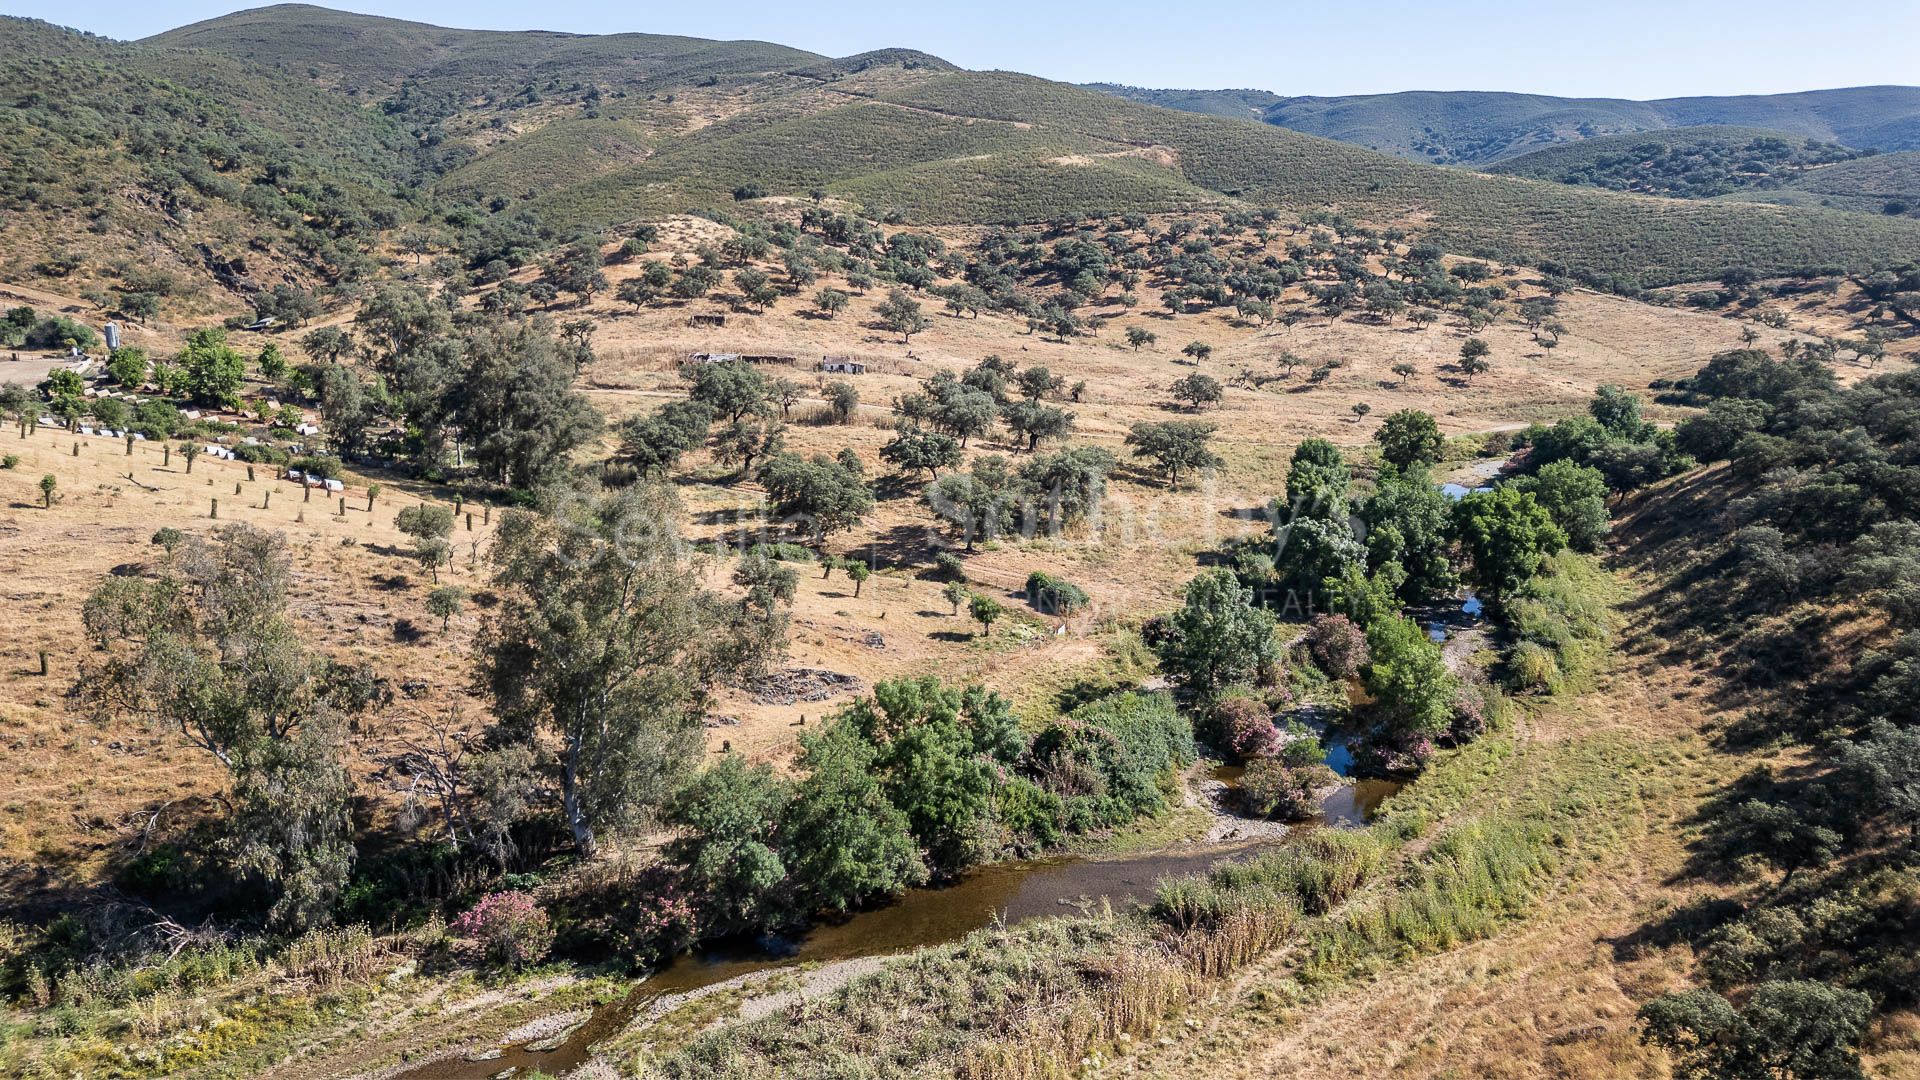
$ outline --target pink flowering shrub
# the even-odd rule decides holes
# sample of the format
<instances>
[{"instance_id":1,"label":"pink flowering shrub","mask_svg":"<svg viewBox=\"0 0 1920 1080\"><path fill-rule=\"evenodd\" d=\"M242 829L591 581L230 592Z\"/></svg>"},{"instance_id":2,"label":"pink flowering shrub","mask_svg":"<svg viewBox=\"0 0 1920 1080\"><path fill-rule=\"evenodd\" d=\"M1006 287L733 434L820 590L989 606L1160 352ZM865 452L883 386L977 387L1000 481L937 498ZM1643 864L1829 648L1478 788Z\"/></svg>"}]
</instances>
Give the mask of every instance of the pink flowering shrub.
<instances>
[{"instance_id":1,"label":"pink flowering shrub","mask_svg":"<svg viewBox=\"0 0 1920 1080\"><path fill-rule=\"evenodd\" d=\"M1371 661L1370 653L1365 632L1346 615L1323 615L1314 618L1307 632L1307 646L1316 664L1331 678L1342 679L1353 677Z\"/></svg>"},{"instance_id":2,"label":"pink flowering shrub","mask_svg":"<svg viewBox=\"0 0 1920 1080\"><path fill-rule=\"evenodd\" d=\"M1262 758L1249 763L1242 775L1238 795L1243 809L1251 815L1291 821L1304 820L1313 817L1319 808L1320 796L1341 782L1335 773L1324 764L1290 765L1278 758Z\"/></svg>"},{"instance_id":3,"label":"pink flowering shrub","mask_svg":"<svg viewBox=\"0 0 1920 1080\"><path fill-rule=\"evenodd\" d=\"M1443 740L1452 745L1464 744L1477 738L1488 729L1488 711L1486 698L1480 687L1469 683L1462 686L1456 693L1452 703L1453 717Z\"/></svg>"},{"instance_id":4,"label":"pink flowering shrub","mask_svg":"<svg viewBox=\"0 0 1920 1080\"><path fill-rule=\"evenodd\" d=\"M1278 733L1267 708L1259 701L1243 697L1234 697L1218 702L1211 711L1214 734L1223 750L1239 761L1272 754L1278 745Z\"/></svg>"},{"instance_id":5,"label":"pink flowering shrub","mask_svg":"<svg viewBox=\"0 0 1920 1080\"><path fill-rule=\"evenodd\" d=\"M1369 739L1354 746L1354 756L1357 772L1363 775L1382 776L1407 775L1417 773L1423 768L1434 752L1434 743L1423 735L1398 739L1387 737Z\"/></svg>"},{"instance_id":6,"label":"pink flowering shrub","mask_svg":"<svg viewBox=\"0 0 1920 1080\"><path fill-rule=\"evenodd\" d=\"M490 893L454 921L451 928L459 936L477 941L481 944L490 962L509 968L519 968L538 961L545 956L552 942L553 934L548 915L528 893L517 891Z\"/></svg>"},{"instance_id":7,"label":"pink flowering shrub","mask_svg":"<svg viewBox=\"0 0 1920 1080\"><path fill-rule=\"evenodd\" d=\"M698 915L694 902L675 884L664 884L643 897L629 910L630 928L637 956L650 957L657 960L672 956L688 947L694 940Z\"/></svg>"}]
</instances>

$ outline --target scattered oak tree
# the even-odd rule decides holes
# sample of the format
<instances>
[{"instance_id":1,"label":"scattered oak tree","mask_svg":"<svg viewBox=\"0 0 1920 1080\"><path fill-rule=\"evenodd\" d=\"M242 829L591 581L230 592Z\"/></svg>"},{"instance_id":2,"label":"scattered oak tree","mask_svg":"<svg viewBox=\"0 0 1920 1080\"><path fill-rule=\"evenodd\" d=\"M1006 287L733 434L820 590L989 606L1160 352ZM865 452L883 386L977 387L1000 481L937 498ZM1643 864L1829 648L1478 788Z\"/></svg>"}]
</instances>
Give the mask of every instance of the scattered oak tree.
<instances>
[{"instance_id":1,"label":"scattered oak tree","mask_svg":"<svg viewBox=\"0 0 1920 1080\"><path fill-rule=\"evenodd\" d=\"M928 472L935 480L939 480L939 469L955 467L961 462L962 454L958 441L945 433L925 431L915 427L903 426L880 452L882 459L909 473Z\"/></svg>"},{"instance_id":2,"label":"scattered oak tree","mask_svg":"<svg viewBox=\"0 0 1920 1080\"><path fill-rule=\"evenodd\" d=\"M920 303L903 291L896 289L877 307L876 313L885 328L902 336L903 344L910 343L912 335L930 328L931 320L924 314Z\"/></svg>"},{"instance_id":3,"label":"scattered oak tree","mask_svg":"<svg viewBox=\"0 0 1920 1080\"><path fill-rule=\"evenodd\" d=\"M1274 619L1269 613L1253 606L1253 591L1239 584L1230 571L1216 567L1203 572L1189 582L1183 607L1161 621L1146 636L1169 679L1202 701L1210 701L1230 685L1252 682L1279 663L1280 653L1274 638Z\"/></svg>"},{"instance_id":4,"label":"scattered oak tree","mask_svg":"<svg viewBox=\"0 0 1920 1080\"><path fill-rule=\"evenodd\" d=\"M1209 405L1218 404L1224 397L1223 389L1218 379L1203 373L1195 372L1178 380L1171 385L1170 392L1174 399L1195 410L1202 409Z\"/></svg>"},{"instance_id":5,"label":"scattered oak tree","mask_svg":"<svg viewBox=\"0 0 1920 1080\"><path fill-rule=\"evenodd\" d=\"M1487 342L1477 337L1471 337L1461 347L1459 355L1459 368L1469 381L1491 369L1491 363L1489 358L1491 350Z\"/></svg>"},{"instance_id":6,"label":"scattered oak tree","mask_svg":"<svg viewBox=\"0 0 1920 1080\"><path fill-rule=\"evenodd\" d=\"M1225 462L1210 449L1210 441L1217 429L1216 425L1193 421L1143 422L1134 424L1124 442L1134 449L1135 457L1149 458L1168 475L1170 488L1177 490L1180 473L1219 467Z\"/></svg>"},{"instance_id":7,"label":"scattered oak tree","mask_svg":"<svg viewBox=\"0 0 1920 1080\"><path fill-rule=\"evenodd\" d=\"M1419 410L1407 409L1389 414L1374 435L1374 441L1379 445L1382 458L1398 468L1433 465L1440 460L1443 442L1437 423L1431 415Z\"/></svg>"}]
</instances>

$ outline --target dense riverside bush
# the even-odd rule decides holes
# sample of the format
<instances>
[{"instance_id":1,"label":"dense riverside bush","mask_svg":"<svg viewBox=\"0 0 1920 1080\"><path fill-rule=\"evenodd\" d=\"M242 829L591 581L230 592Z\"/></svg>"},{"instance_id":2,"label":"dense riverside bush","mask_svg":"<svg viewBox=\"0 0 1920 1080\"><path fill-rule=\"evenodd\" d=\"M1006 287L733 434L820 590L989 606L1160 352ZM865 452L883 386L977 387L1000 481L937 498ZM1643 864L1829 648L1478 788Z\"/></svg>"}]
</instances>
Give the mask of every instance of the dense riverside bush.
<instances>
[{"instance_id":1,"label":"dense riverside bush","mask_svg":"<svg viewBox=\"0 0 1920 1080\"><path fill-rule=\"evenodd\" d=\"M1293 764L1278 758L1258 758L1248 763L1240 779L1238 799L1244 811L1254 816L1294 821L1311 818L1318 809L1321 794L1338 785L1341 779L1327 766L1321 763Z\"/></svg>"},{"instance_id":2,"label":"dense riverside bush","mask_svg":"<svg viewBox=\"0 0 1920 1080\"><path fill-rule=\"evenodd\" d=\"M791 781L729 754L692 778L668 807L667 822L680 831L664 852L678 875L657 885L696 903L698 933L716 935L804 921L817 911L850 909L933 879L948 879L981 862L1045 850L1071 833L1116 826L1167 810L1179 791L1178 770L1194 761L1192 728L1166 695L1128 693L1092 701L1027 738L1005 699L979 686L956 688L923 678L887 681L804 737Z\"/></svg>"},{"instance_id":3,"label":"dense riverside bush","mask_svg":"<svg viewBox=\"0 0 1920 1080\"><path fill-rule=\"evenodd\" d=\"M1271 754L1279 744L1280 738L1271 711L1259 701L1244 695L1224 698L1211 709L1209 719L1210 733L1221 749L1237 761Z\"/></svg>"},{"instance_id":4,"label":"dense riverside bush","mask_svg":"<svg viewBox=\"0 0 1920 1080\"><path fill-rule=\"evenodd\" d=\"M1164 694L1123 693L1082 706L1060 721L1046 727L1032 740L1031 765L1040 784L1063 798L1069 829L1084 830L1122 824L1142 815L1155 815L1169 808L1179 788L1177 771L1195 760L1191 725Z\"/></svg>"},{"instance_id":5,"label":"dense riverside bush","mask_svg":"<svg viewBox=\"0 0 1920 1080\"><path fill-rule=\"evenodd\" d=\"M1514 642L1508 660L1508 681L1514 690L1541 690L1552 694L1582 689L1588 685L1609 648L1611 637L1611 604L1619 591L1615 582L1590 558L1568 550L1549 557L1535 576L1510 600L1504 612Z\"/></svg>"}]
</instances>

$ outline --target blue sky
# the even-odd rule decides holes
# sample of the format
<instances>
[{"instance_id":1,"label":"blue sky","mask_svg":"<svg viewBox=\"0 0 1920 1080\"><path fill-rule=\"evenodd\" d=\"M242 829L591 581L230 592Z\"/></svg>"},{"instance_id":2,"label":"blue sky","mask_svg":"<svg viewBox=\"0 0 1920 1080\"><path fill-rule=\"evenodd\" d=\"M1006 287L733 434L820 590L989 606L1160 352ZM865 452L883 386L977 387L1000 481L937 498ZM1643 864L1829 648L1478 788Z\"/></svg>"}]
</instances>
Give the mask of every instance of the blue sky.
<instances>
[{"instance_id":1,"label":"blue sky","mask_svg":"<svg viewBox=\"0 0 1920 1080\"><path fill-rule=\"evenodd\" d=\"M1522 2L1222 0L1206 4L1129 1L1051 3L979 0L969 4L889 0L687 3L472 0L348 0L347 9L453 26L594 33L634 31L768 40L837 56L895 44L927 50L967 67L1017 70L1068 81L1111 81L1162 87L1253 87L1288 94L1343 94L1418 89L1491 89L1566 95L1644 98L1701 94L1763 93L1880 83L1920 84L1920 0L1866 0L1830 7L1815 0L1607 0ZM0 0L0 9L119 38L135 38L235 9L232 0Z\"/></svg>"}]
</instances>

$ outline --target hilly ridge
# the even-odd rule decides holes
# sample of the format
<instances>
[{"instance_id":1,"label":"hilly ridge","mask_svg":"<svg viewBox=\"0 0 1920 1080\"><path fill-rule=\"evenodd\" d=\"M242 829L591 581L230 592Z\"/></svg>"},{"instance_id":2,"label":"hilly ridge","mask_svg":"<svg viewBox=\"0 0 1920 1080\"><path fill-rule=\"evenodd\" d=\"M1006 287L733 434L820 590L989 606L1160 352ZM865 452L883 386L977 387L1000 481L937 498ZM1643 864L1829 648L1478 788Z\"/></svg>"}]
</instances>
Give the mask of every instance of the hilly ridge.
<instances>
[{"instance_id":1,"label":"hilly ridge","mask_svg":"<svg viewBox=\"0 0 1920 1080\"><path fill-rule=\"evenodd\" d=\"M1911 216L1920 212L1920 151L1905 151L1862 158L1809 172L1782 189L1748 193L1746 197L1792 205L1815 205L1888 214L1903 213Z\"/></svg>"},{"instance_id":2,"label":"hilly ridge","mask_svg":"<svg viewBox=\"0 0 1920 1080\"><path fill-rule=\"evenodd\" d=\"M1872 86L1771 95L1678 98L1647 101L1471 91L1424 91L1332 97L1283 96L1245 90L1166 90L1096 84L1094 88L1138 101L1202 113L1239 116L1434 164L1485 165L1565 142L1680 127L1731 126L1762 128L1855 147L1890 151L1920 148L1920 87Z\"/></svg>"},{"instance_id":3,"label":"hilly ridge","mask_svg":"<svg viewBox=\"0 0 1920 1080\"><path fill-rule=\"evenodd\" d=\"M968 225L1053 221L1119 214L1266 207L1299 212L1327 209L1380 224L1404 224L1457 252L1563 267L1593 282L1632 289L1707 278L1734 264L1782 273L1811 263L1865 269L1898 264L1920 248L1920 224L1824 209L1683 202L1442 169L1279 127L1178 111L1016 73L966 71L914 49L888 49L837 60L777 45L633 34L599 36L453 29L285 4L213 19L128 45L39 26L50 39L11 51L39 56L83 52L115 74L161 71L261 133L238 154L205 153L195 129L164 140L195 147L200 157L175 153L223 208L219 249L271 251L330 281L399 230L502 228L520 251L672 213L726 211L740 196L828 194L905 224ZM206 237L203 223L144 216L127 223L189 264ZM12 61L0 94L31 102L55 61ZM153 156L123 142L108 167L153 187ZM62 162L80 161L105 143L81 130L63 132ZM294 176L328 174L329 190L292 192L275 155L295 161ZM124 113L149 90L130 88L114 98ZM278 231L292 242L262 248L252 241ZM24 206L30 181L12 182Z\"/></svg>"},{"instance_id":4,"label":"hilly ridge","mask_svg":"<svg viewBox=\"0 0 1920 1080\"><path fill-rule=\"evenodd\" d=\"M1870 152L1765 129L1706 126L1601 137L1550 147L1488 166L1487 172L1618 190L1703 199L1744 190L1784 187L1816 170L1874 155Z\"/></svg>"},{"instance_id":5,"label":"hilly ridge","mask_svg":"<svg viewBox=\"0 0 1920 1080\"><path fill-rule=\"evenodd\" d=\"M155 35L144 43L230 55L326 81L349 91L373 94L411 84L424 93L479 93L560 73L571 79L614 76L638 84L812 66L829 58L797 49L756 41L724 42L676 36L641 34L584 35L542 31L463 30L301 4L282 4L236 12Z\"/></svg>"},{"instance_id":6,"label":"hilly ridge","mask_svg":"<svg viewBox=\"0 0 1920 1080\"><path fill-rule=\"evenodd\" d=\"M281 79L243 61L207 54L182 64L178 53L119 43L29 20L0 18L0 179L1 228L16 277L64 278L91 247L133 267L123 282L131 292L165 294L176 277L201 275L245 256L338 279L358 273L369 237L419 213L404 205L432 166L433 152L387 116L301 80Z\"/></svg>"}]
</instances>

